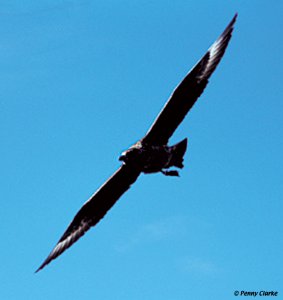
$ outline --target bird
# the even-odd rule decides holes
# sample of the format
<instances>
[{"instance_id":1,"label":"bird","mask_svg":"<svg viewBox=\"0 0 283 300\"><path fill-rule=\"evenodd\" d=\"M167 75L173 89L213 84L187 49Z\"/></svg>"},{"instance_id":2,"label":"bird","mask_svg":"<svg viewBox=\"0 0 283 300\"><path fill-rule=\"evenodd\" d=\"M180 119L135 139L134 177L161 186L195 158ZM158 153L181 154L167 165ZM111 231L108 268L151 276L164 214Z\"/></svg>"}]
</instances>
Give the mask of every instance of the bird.
<instances>
[{"instance_id":1,"label":"bird","mask_svg":"<svg viewBox=\"0 0 283 300\"><path fill-rule=\"evenodd\" d=\"M54 248L36 271L36 273L41 270L53 260L55 259L85 234L88 230L99 222L118 200L130 187L138 178L142 173L147 174L159 172L166 176L179 176L179 172L175 168L181 169L184 167L183 160L187 147L187 138L172 146L168 146L168 141L206 87L209 79L219 63L223 56L231 38L234 27L237 17L237 12L223 32L210 47L205 54L187 74L175 89L147 132L144 137L137 142L127 150L122 153L119 158L121 165L115 173L86 201L77 213Z\"/></svg>"}]
</instances>

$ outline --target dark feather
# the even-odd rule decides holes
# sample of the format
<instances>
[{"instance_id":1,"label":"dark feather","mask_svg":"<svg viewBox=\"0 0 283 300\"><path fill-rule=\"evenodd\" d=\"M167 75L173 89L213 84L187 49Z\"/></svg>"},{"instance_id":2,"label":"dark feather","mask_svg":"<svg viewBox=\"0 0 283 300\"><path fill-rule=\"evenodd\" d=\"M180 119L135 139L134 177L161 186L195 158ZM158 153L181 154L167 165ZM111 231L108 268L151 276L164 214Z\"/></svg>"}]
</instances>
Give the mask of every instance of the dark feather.
<instances>
[{"instance_id":1,"label":"dark feather","mask_svg":"<svg viewBox=\"0 0 283 300\"><path fill-rule=\"evenodd\" d=\"M38 268L36 272L42 269L54 259L57 257L84 235L87 230L98 223L121 196L122 194L126 192L139 176L140 172L127 165L122 165L116 172L105 184L101 186L99 190L85 203L76 215L59 241L42 265Z\"/></svg>"},{"instance_id":2,"label":"dark feather","mask_svg":"<svg viewBox=\"0 0 283 300\"><path fill-rule=\"evenodd\" d=\"M225 30L209 49L205 55L201 59L186 76L183 80L177 87L158 116L142 141L143 143L155 145L166 145L169 139L192 107L205 88L211 75L219 63L224 54L230 39L237 16L236 14Z\"/></svg>"}]
</instances>

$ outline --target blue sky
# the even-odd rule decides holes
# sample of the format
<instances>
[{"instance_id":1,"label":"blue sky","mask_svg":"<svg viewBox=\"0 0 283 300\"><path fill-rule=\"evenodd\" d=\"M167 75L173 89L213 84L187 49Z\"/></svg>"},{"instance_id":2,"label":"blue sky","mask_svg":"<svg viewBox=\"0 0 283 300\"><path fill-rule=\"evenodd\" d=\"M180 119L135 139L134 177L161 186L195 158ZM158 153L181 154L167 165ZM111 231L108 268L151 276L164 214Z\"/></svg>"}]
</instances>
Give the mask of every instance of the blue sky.
<instances>
[{"instance_id":1,"label":"blue sky","mask_svg":"<svg viewBox=\"0 0 283 300\"><path fill-rule=\"evenodd\" d=\"M279 1L79 1L0 1L0 118L1 238L0 299L176 299L234 299L234 290L247 291L276 290L283 294L282 249L283 172L282 115L282 52L283 4ZM233 37L225 55L204 93L170 141L174 143L188 136L189 144L180 178L168 178L160 174L143 176L120 200L101 222L65 253L38 274L33 273L55 244L81 205L119 166L118 157L120 153L144 135L174 88L223 30L237 10L239 15Z\"/></svg>"}]
</instances>

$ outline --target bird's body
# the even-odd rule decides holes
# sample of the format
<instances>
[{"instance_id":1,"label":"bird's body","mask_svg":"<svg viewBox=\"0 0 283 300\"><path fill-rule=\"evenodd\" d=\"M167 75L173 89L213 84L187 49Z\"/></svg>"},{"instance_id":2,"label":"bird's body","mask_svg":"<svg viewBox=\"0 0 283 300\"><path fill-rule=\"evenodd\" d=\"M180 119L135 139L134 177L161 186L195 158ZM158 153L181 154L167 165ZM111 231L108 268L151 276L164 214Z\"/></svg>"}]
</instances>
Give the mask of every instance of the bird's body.
<instances>
[{"instance_id":1,"label":"bird's body","mask_svg":"<svg viewBox=\"0 0 283 300\"><path fill-rule=\"evenodd\" d=\"M131 165L135 168L146 174L150 173L163 172L168 175L171 174L176 174L177 170L173 173L168 173L167 169L174 166L179 168L183 168L183 156L185 153L187 145L187 139L185 139L177 144L173 146L163 145L152 145L144 144L140 141L135 144L126 151L122 153L119 159L125 163Z\"/></svg>"},{"instance_id":2,"label":"bird's body","mask_svg":"<svg viewBox=\"0 0 283 300\"><path fill-rule=\"evenodd\" d=\"M185 77L173 92L171 96L158 116L144 137L121 155L119 160L122 161L122 165L94 194L80 209L55 247L36 272L42 269L79 239L90 227L94 226L104 217L107 212L116 202L130 187L137 179L141 173L147 174L160 172L167 176L179 176L177 170L169 169L173 167L183 168L183 157L186 151L187 145L187 138L172 146L168 146L168 141L172 135L206 87L208 80L223 56L232 34L234 24L236 20L237 13L219 38L215 41L206 53Z\"/></svg>"}]
</instances>

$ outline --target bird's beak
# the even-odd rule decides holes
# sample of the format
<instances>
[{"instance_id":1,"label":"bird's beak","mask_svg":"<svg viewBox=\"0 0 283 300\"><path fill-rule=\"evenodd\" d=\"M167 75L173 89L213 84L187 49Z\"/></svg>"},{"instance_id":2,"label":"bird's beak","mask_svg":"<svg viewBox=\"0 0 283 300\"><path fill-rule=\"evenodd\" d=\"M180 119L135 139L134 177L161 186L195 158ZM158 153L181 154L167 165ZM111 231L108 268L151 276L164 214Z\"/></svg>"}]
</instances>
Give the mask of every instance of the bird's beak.
<instances>
[{"instance_id":1,"label":"bird's beak","mask_svg":"<svg viewBox=\"0 0 283 300\"><path fill-rule=\"evenodd\" d=\"M119 158L119 162L120 161L126 162L126 155L124 151L120 156Z\"/></svg>"}]
</instances>

